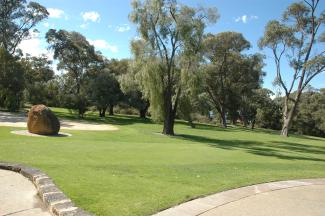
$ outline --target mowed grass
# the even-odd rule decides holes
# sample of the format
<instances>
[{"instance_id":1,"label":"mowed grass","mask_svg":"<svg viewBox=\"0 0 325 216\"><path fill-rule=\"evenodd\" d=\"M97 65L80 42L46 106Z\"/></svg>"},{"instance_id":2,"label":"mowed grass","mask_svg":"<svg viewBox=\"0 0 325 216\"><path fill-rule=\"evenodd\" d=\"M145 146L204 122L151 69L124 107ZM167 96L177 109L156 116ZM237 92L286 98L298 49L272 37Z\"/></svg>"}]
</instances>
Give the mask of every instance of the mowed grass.
<instances>
[{"instance_id":1,"label":"mowed grass","mask_svg":"<svg viewBox=\"0 0 325 216\"><path fill-rule=\"evenodd\" d=\"M199 125L194 129L189 128L185 123L177 122L175 130L178 136L170 137L160 134L162 126L136 117L128 116L117 116L98 119L96 113L86 115L87 120L98 122L115 124L120 130L103 132L87 131L64 131L72 134L72 137L30 137L15 135L9 132L15 128L5 127L0 127L0 161L18 162L41 169L53 178L57 185L79 206L97 215L140 216L149 215L161 210L191 199L224 190L257 183L288 179L311 178L325 177L325 139L312 137L298 136L286 138L279 136L277 132L258 129L253 131L238 127L224 129L207 125ZM60 117L75 118L72 114L63 109L53 109Z\"/></svg>"}]
</instances>

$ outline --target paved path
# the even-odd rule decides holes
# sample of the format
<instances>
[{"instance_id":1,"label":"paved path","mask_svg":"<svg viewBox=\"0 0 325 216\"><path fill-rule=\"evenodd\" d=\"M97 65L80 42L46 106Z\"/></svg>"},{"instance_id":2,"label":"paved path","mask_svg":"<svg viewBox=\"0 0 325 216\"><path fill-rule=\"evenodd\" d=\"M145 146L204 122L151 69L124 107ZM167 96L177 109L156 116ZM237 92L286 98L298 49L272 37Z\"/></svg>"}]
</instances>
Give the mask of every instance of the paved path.
<instances>
[{"instance_id":1,"label":"paved path","mask_svg":"<svg viewBox=\"0 0 325 216\"><path fill-rule=\"evenodd\" d=\"M325 179L310 179L308 180L284 181L255 185L227 191L219 193L187 202L172 208L168 209L157 214L154 216L240 216L325 216Z\"/></svg>"},{"instance_id":2,"label":"paved path","mask_svg":"<svg viewBox=\"0 0 325 216\"><path fill-rule=\"evenodd\" d=\"M0 169L0 216L52 216L45 207L38 196L35 186L26 178L20 174L15 172Z\"/></svg>"}]
</instances>

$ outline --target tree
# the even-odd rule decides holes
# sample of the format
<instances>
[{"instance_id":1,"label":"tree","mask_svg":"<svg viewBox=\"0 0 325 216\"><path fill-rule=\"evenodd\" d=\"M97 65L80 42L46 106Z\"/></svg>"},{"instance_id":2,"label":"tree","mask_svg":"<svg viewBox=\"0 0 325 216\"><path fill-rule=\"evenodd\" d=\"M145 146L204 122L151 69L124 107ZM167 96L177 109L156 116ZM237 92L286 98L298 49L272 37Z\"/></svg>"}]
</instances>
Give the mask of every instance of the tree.
<instances>
[{"instance_id":1,"label":"tree","mask_svg":"<svg viewBox=\"0 0 325 216\"><path fill-rule=\"evenodd\" d=\"M320 33L320 26L325 24L325 11L318 15L316 10L320 0L305 0L302 2L291 4L284 13L282 21L273 20L268 23L265 29L264 36L260 39L259 44L260 48L268 47L272 52L275 60L276 72L275 84L281 87L284 93L283 114L283 122L281 134L287 137L299 103L302 92L314 77L324 71L325 67L325 51L318 44L325 41L325 32ZM281 64L286 56L287 62L291 69L291 79L286 79Z\"/></svg>"},{"instance_id":2,"label":"tree","mask_svg":"<svg viewBox=\"0 0 325 216\"><path fill-rule=\"evenodd\" d=\"M256 123L259 127L272 129L277 130L279 130L281 126L281 116L282 118L281 110L281 106L276 100L272 100L271 97L274 93L268 89L262 88L260 89L256 89L248 104L249 108L250 106L251 111L254 115L251 116L252 128L254 128L254 124L252 123Z\"/></svg>"},{"instance_id":3,"label":"tree","mask_svg":"<svg viewBox=\"0 0 325 216\"><path fill-rule=\"evenodd\" d=\"M91 77L89 83L89 88L88 92L90 93L90 101L96 106L99 111L99 116L101 117L105 117L105 114L108 107L109 109L109 115L113 115L113 107L119 102L123 95L121 91L119 83L116 78L114 74L112 74L107 68L102 70L95 74L95 76Z\"/></svg>"},{"instance_id":4,"label":"tree","mask_svg":"<svg viewBox=\"0 0 325 216\"><path fill-rule=\"evenodd\" d=\"M124 93L127 104L139 110L139 117L142 118L146 118L146 115L150 105L148 99L144 97L144 95L141 88L141 75L139 72L139 68L137 68L133 61L128 61L128 63L127 72L123 74L119 77L119 81L121 85L121 89Z\"/></svg>"},{"instance_id":5,"label":"tree","mask_svg":"<svg viewBox=\"0 0 325 216\"><path fill-rule=\"evenodd\" d=\"M15 111L19 109L22 103L23 98L22 91L24 87L24 72L22 66L19 62L18 56L12 57L16 52L18 46L21 41L29 37L32 29L43 19L47 18L48 14L46 8L35 2L30 2L27 4L25 0L0 0L0 61L1 65L0 74L0 104L11 111Z\"/></svg>"},{"instance_id":6,"label":"tree","mask_svg":"<svg viewBox=\"0 0 325 216\"><path fill-rule=\"evenodd\" d=\"M179 101L179 109L177 113L180 118L186 120L191 128L195 128L195 124L193 122L193 116L195 108L197 108L198 102L197 98L192 94L191 89L188 89L182 92L185 93L181 95Z\"/></svg>"},{"instance_id":7,"label":"tree","mask_svg":"<svg viewBox=\"0 0 325 216\"><path fill-rule=\"evenodd\" d=\"M68 80L69 86L65 86L69 89L67 92L70 99L71 100L69 104L70 108L77 109L81 118L86 111L88 103L87 94L85 90L87 73L86 72L94 65L101 64L102 60L100 56L95 51L93 46L89 44L89 43L84 36L77 32L70 32L63 30L58 30L50 29L46 34L46 38L48 43L51 45L48 47L54 51L54 59L57 59L59 61L58 65L58 69L63 69L68 73L64 77Z\"/></svg>"},{"instance_id":8,"label":"tree","mask_svg":"<svg viewBox=\"0 0 325 216\"><path fill-rule=\"evenodd\" d=\"M205 90L209 96L210 101L218 112L220 116L221 122L223 127L227 127L226 116L227 110L231 114L234 122L239 108L241 99L249 97L252 93L253 89L259 88L263 74L262 70L263 62L263 57L257 54L250 56L244 56L241 52L248 49L250 46L249 42L243 37L241 33L233 32L224 32L214 35L209 33L205 38L204 44L205 46L204 55L208 61L203 67L202 81Z\"/></svg>"},{"instance_id":9,"label":"tree","mask_svg":"<svg viewBox=\"0 0 325 216\"><path fill-rule=\"evenodd\" d=\"M146 118L146 115L149 108L150 104L148 99L144 98L144 94L142 93L140 85L141 85L139 74L137 68L129 67L127 71L127 73L121 75L119 79L121 85L121 89L125 95L126 100L129 105L139 110L139 117L142 118Z\"/></svg>"},{"instance_id":10,"label":"tree","mask_svg":"<svg viewBox=\"0 0 325 216\"><path fill-rule=\"evenodd\" d=\"M303 92L301 96L301 100L298 106L297 110L297 114L293 121L295 121L293 125L292 130L302 134L317 136L321 136L325 137L325 89L321 89L319 90L310 88L306 90L308 91Z\"/></svg>"},{"instance_id":11,"label":"tree","mask_svg":"<svg viewBox=\"0 0 325 216\"><path fill-rule=\"evenodd\" d=\"M170 135L174 135L174 122L179 101L182 90L181 82L182 74L187 73L187 67L181 67L180 61L191 47L200 45L202 38L205 26L207 22L215 22L217 18L216 10L211 8L206 10L200 8L198 9L179 4L174 0L169 1L159 0L148 0L142 1L136 0L132 2L133 10L130 15L130 20L138 25L138 29L142 39L133 41L131 45L136 61L141 65L142 81L146 83L143 84L145 96L150 100L150 109L155 119L159 119L163 120L163 134Z\"/></svg>"},{"instance_id":12,"label":"tree","mask_svg":"<svg viewBox=\"0 0 325 216\"><path fill-rule=\"evenodd\" d=\"M244 58L244 60L240 66L240 70L241 74L238 74L239 78L238 80L232 83L233 84L232 89L233 95L236 95L236 97L230 97L230 104L237 104L233 101L237 100L239 104L239 111L241 119L245 127L249 124L251 125L251 129L254 129L258 105L259 93L261 90L262 79L265 73L262 69L264 65L263 60L264 57L259 54L255 54Z\"/></svg>"},{"instance_id":13,"label":"tree","mask_svg":"<svg viewBox=\"0 0 325 216\"><path fill-rule=\"evenodd\" d=\"M25 83L26 89L25 89L27 101L33 104L44 104L49 105L47 104L48 94L48 84L50 80L54 79L54 72L51 67L52 61L49 61L45 55L38 57L32 57L28 56L22 61L25 67Z\"/></svg>"},{"instance_id":14,"label":"tree","mask_svg":"<svg viewBox=\"0 0 325 216\"><path fill-rule=\"evenodd\" d=\"M11 54L15 53L17 47L22 40L29 37L32 29L40 22L44 19L48 17L49 14L45 7L37 3L32 1L27 4L25 0L0 0L0 46L6 50Z\"/></svg>"},{"instance_id":15,"label":"tree","mask_svg":"<svg viewBox=\"0 0 325 216\"><path fill-rule=\"evenodd\" d=\"M120 76L127 73L128 72L129 64L129 60L127 59L123 59L119 60L115 59L112 59L107 62L106 66L110 71L113 74L117 77L121 77Z\"/></svg>"},{"instance_id":16,"label":"tree","mask_svg":"<svg viewBox=\"0 0 325 216\"><path fill-rule=\"evenodd\" d=\"M23 99L23 91L25 86L24 77L24 70L18 58L13 56L5 49L0 47L0 107L4 107L10 111L17 111L21 107Z\"/></svg>"}]
</instances>

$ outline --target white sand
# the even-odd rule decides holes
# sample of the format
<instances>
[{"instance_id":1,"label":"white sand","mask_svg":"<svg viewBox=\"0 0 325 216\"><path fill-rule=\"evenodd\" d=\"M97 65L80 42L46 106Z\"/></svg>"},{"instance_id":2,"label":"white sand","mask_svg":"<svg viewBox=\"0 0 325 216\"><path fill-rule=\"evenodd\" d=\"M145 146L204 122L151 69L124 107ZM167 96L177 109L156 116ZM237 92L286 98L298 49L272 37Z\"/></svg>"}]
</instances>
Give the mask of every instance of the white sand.
<instances>
[{"instance_id":1,"label":"white sand","mask_svg":"<svg viewBox=\"0 0 325 216\"><path fill-rule=\"evenodd\" d=\"M118 128L112 125L106 124L97 124L89 122L82 122L66 120L60 120L61 128L61 129L68 130L78 130L99 131L113 131L118 130ZM26 128L27 126L27 117L22 114L17 114L4 112L0 112L0 126L17 127L21 127Z\"/></svg>"}]
</instances>

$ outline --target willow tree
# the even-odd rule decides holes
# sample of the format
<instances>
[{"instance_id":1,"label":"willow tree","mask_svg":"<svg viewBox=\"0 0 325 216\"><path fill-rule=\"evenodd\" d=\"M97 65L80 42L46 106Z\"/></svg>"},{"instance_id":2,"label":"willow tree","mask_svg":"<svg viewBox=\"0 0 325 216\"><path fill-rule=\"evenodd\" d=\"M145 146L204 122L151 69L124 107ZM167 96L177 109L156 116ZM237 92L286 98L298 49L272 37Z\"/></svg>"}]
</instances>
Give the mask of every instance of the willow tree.
<instances>
[{"instance_id":1,"label":"willow tree","mask_svg":"<svg viewBox=\"0 0 325 216\"><path fill-rule=\"evenodd\" d=\"M321 25L325 25L325 11L318 13L316 10L319 4L320 0L305 0L305 1L291 4L284 13L281 21L272 20L266 26L264 35L258 44L262 48L266 47L272 50L276 68L276 77L274 83L280 87L284 93L283 122L281 134L287 136L298 106L302 92L310 82L314 78L325 70L325 53L324 46L319 46L320 42L325 42L325 32L320 33ZM283 70L281 63L283 63L285 58L287 63L291 70ZM292 77L287 80L286 77Z\"/></svg>"},{"instance_id":2,"label":"willow tree","mask_svg":"<svg viewBox=\"0 0 325 216\"><path fill-rule=\"evenodd\" d=\"M140 65L144 90L150 101L151 105L150 111L156 118L160 118L164 123L163 130L163 134L174 135L174 122L179 101L179 98L182 92L182 78L184 73L188 73L192 65L189 57L191 52L186 51L191 50L193 46L197 47L201 42L205 26L209 22L215 22L218 16L215 8L204 9L202 8L193 8L179 4L174 0L136 0L132 2L133 10L130 15L130 20L136 24L142 40L133 41L132 46L133 52L136 60ZM186 67L183 62L185 58L189 61ZM192 52L192 55L197 56L198 53Z\"/></svg>"},{"instance_id":3,"label":"willow tree","mask_svg":"<svg viewBox=\"0 0 325 216\"><path fill-rule=\"evenodd\" d=\"M127 72L119 77L119 81L121 86L121 89L125 95L126 102L131 106L135 108L139 111L139 117L142 118L146 118L146 115L148 110L150 106L149 100L145 97L142 91L141 84L141 75L136 67L134 66L137 66L131 62L133 61L129 61L129 65L127 69Z\"/></svg>"}]
</instances>

